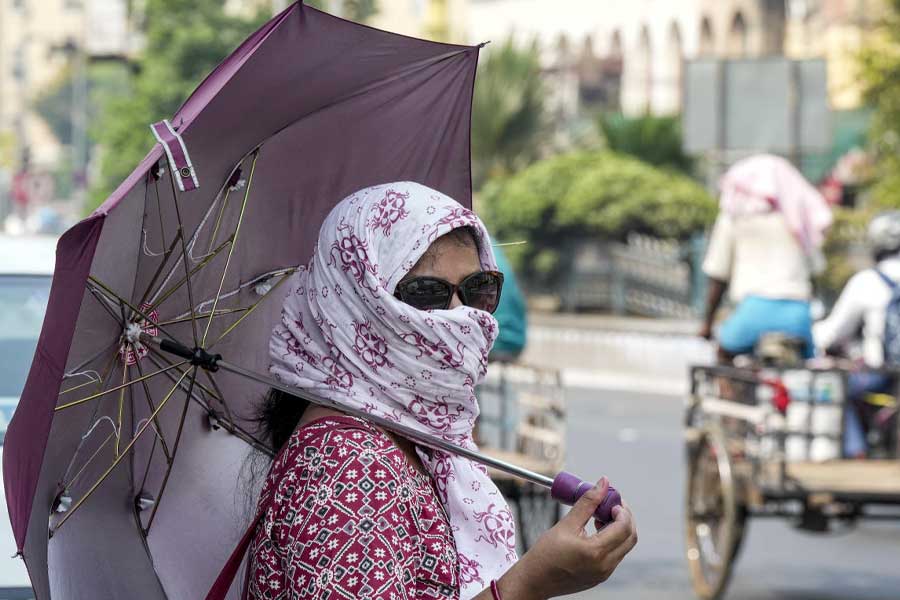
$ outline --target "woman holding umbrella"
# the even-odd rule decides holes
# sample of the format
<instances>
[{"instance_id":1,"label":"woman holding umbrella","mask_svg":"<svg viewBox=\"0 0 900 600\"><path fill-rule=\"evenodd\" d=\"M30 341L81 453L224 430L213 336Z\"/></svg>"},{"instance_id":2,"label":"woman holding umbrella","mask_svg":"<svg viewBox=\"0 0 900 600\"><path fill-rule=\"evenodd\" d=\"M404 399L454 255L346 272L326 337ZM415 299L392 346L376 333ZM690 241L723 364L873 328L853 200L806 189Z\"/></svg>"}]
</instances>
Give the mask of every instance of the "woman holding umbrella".
<instances>
[{"instance_id":1,"label":"woman holding umbrella","mask_svg":"<svg viewBox=\"0 0 900 600\"><path fill-rule=\"evenodd\" d=\"M613 522L589 535L584 529L609 488L605 478L581 497L570 512L520 559L516 557L514 523L507 505L482 467L462 457L424 448L366 422L273 390L263 406L263 424L278 452L260 497L260 523L251 546L248 582L250 598L478 598L483 600L547 598L585 590L605 580L636 543L635 525L627 507L615 508ZM498 330L493 316L503 286L483 224L472 212L439 192L415 183L403 182L367 188L341 201L324 222L310 263L295 274L270 343L271 373L281 382L473 449L472 431L479 411L474 389L486 373L488 355Z\"/></svg>"}]
</instances>

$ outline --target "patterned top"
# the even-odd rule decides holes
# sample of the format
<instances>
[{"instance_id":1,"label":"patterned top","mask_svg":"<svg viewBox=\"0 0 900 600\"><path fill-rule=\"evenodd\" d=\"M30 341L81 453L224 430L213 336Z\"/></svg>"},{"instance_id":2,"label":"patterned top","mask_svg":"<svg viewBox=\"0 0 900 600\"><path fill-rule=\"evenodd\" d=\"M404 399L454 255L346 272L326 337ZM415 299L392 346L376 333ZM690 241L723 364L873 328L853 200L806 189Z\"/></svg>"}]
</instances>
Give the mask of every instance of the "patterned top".
<instances>
[{"instance_id":1,"label":"patterned top","mask_svg":"<svg viewBox=\"0 0 900 600\"><path fill-rule=\"evenodd\" d=\"M265 513L250 550L249 595L254 600L314 599L319 600L355 599L368 600L459 599L459 567L453 535L447 517L428 476L418 472L388 436L363 420L343 416L318 419L296 430L270 471L261 496L260 507L275 493L274 501Z\"/></svg>"}]
</instances>

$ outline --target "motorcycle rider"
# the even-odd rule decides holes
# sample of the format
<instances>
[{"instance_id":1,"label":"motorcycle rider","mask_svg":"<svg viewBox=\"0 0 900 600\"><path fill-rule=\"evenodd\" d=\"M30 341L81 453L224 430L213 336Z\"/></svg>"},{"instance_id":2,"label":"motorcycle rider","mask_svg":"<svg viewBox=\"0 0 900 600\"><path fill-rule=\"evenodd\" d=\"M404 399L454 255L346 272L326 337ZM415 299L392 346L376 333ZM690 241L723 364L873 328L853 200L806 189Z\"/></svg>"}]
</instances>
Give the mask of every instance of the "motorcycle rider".
<instances>
[{"instance_id":1,"label":"motorcycle rider","mask_svg":"<svg viewBox=\"0 0 900 600\"><path fill-rule=\"evenodd\" d=\"M852 340L861 332L863 364L869 369L877 370L886 364L885 334L890 332L887 315L895 293L895 288L900 282L900 211L888 211L873 218L868 227L866 237L876 266L857 272L846 284L828 317L814 325L813 334L816 347L822 351ZM874 371L852 372L848 379L849 410L845 411L844 454L850 457L865 457L867 447L859 413L862 401L866 394L891 392L892 378L885 373Z\"/></svg>"}]
</instances>

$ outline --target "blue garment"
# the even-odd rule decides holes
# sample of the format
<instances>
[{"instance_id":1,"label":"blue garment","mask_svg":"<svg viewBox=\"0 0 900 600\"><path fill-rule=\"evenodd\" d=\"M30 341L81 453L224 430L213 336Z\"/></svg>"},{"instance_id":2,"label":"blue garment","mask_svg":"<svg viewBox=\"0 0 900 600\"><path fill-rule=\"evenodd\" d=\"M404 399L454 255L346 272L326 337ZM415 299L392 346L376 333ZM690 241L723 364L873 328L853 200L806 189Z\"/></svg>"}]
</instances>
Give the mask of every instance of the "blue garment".
<instances>
[{"instance_id":1,"label":"blue garment","mask_svg":"<svg viewBox=\"0 0 900 600\"><path fill-rule=\"evenodd\" d=\"M864 429L860 417L860 411L866 395L874 393L891 393L893 381L891 377L883 373L862 371L857 373L850 373L848 377L848 404L845 408L844 449L844 456L851 458L861 456L865 456L868 446Z\"/></svg>"},{"instance_id":2,"label":"blue garment","mask_svg":"<svg viewBox=\"0 0 900 600\"><path fill-rule=\"evenodd\" d=\"M755 296L749 296L740 302L728 319L722 324L718 337L721 348L731 354L743 354L752 352L761 335L772 332L779 332L805 340L805 358L814 357L814 344L812 338L812 322L809 302L796 300L766 298Z\"/></svg>"},{"instance_id":3,"label":"blue garment","mask_svg":"<svg viewBox=\"0 0 900 600\"><path fill-rule=\"evenodd\" d=\"M521 291L518 286L512 268L500 247L494 247L494 253L499 270L504 274L504 282L499 304L494 314L499 324L499 334L491 352L491 360L513 360L520 355L526 345L526 303Z\"/></svg>"}]
</instances>

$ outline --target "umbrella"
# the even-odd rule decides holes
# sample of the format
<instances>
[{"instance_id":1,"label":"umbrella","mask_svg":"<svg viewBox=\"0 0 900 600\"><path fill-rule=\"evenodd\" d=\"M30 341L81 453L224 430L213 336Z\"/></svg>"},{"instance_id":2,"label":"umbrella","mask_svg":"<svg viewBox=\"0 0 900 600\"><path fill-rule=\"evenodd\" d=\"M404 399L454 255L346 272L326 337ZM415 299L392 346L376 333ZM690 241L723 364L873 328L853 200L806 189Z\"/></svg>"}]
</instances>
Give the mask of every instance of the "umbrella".
<instances>
[{"instance_id":1,"label":"umbrella","mask_svg":"<svg viewBox=\"0 0 900 600\"><path fill-rule=\"evenodd\" d=\"M296 2L264 25L213 71L171 119L151 126L157 145L100 208L61 237L47 314L20 405L7 433L3 466L8 506L19 553L27 563L37 598L202 598L253 517L252 458L272 450L255 435L253 408L271 383L266 377L268 336L279 317L287 278L309 258L320 224L335 202L356 190L386 181L417 180L471 206L469 123L478 47L442 44L391 34L343 20ZM584 488L572 478L559 481L557 493L571 501Z\"/></svg>"}]
</instances>

